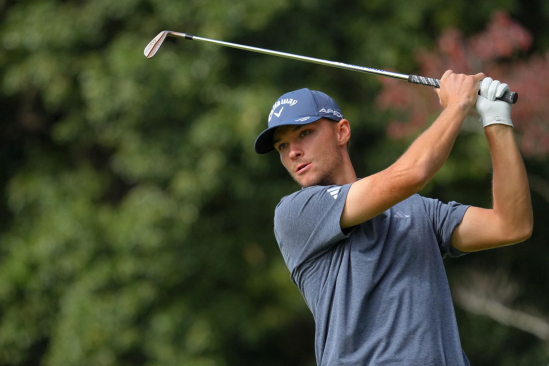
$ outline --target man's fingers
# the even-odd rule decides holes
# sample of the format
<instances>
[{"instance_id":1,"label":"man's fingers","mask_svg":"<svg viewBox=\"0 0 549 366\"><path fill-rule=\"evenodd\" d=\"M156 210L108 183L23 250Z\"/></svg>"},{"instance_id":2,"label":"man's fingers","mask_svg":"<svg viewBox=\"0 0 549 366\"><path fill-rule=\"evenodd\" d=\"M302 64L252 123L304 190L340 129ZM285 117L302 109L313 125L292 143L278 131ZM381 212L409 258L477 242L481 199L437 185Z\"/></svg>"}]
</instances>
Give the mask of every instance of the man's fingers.
<instances>
[{"instance_id":1,"label":"man's fingers","mask_svg":"<svg viewBox=\"0 0 549 366\"><path fill-rule=\"evenodd\" d=\"M486 77L481 81L480 86L480 93L483 97L487 98L488 93L490 86L492 83L493 79L489 77Z\"/></svg>"},{"instance_id":2,"label":"man's fingers","mask_svg":"<svg viewBox=\"0 0 549 366\"><path fill-rule=\"evenodd\" d=\"M496 92L496 96L497 98L502 97L505 92L509 90L509 88L507 84L505 83L503 83L499 85Z\"/></svg>"},{"instance_id":3,"label":"man's fingers","mask_svg":"<svg viewBox=\"0 0 549 366\"><path fill-rule=\"evenodd\" d=\"M500 82L489 77L485 77L479 84L480 95L492 101L501 96L509 89L508 85Z\"/></svg>"},{"instance_id":4,"label":"man's fingers","mask_svg":"<svg viewBox=\"0 0 549 366\"><path fill-rule=\"evenodd\" d=\"M496 99L496 93L498 88L501 84L501 82L497 80L494 80L490 85L488 90L487 99L492 100L492 101Z\"/></svg>"},{"instance_id":5,"label":"man's fingers","mask_svg":"<svg viewBox=\"0 0 549 366\"><path fill-rule=\"evenodd\" d=\"M447 70L443 75L441 79L441 80L447 77L452 74L453 74L453 71L451 70Z\"/></svg>"},{"instance_id":6,"label":"man's fingers","mask_svg":"<svg viewBox=\"0 0 549 366\"><path fill-rule=\"evenodd\" d=\"M481 80L485 79L485 77L486 77L484 73L479 73L475 75L472 76L478 81L482 81Z\"/></svg>"}]
</instances>

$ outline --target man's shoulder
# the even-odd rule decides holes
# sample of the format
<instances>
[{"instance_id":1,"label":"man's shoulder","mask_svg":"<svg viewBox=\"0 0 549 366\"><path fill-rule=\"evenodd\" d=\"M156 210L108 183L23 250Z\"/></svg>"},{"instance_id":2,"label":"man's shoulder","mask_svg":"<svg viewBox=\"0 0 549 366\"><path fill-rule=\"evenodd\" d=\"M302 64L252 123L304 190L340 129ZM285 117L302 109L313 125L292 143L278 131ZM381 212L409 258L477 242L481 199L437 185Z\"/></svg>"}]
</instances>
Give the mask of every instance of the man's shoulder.
<instances>
[{"instance_id":1,"label":"man's shoulder","mask_svg":"<svg viewBox=\"0 0 549 366\"><path fill-rule=\"evenodd\" d=\"M337 199L338 194L342 186L335 185L323 186L314 186L303 188L289 195L282 197L275 209L275 212L289 205L293 206L297 205L298 206L302 205L310 201L312 197L317 196L323 196L327 195L333 199Z\"/></svg>"},{"instance_id":2,"label":"man's shoulder","mask_svg":"<svg viewBox=\"0 0 549 366\"><path fill-rule=\"evenodd\" d=\"M292 193L281 198L280 202L282 202L286 200L290 200L297 197L302 196L307 196L313 194L319 190L320 189L324 188L324 186L312 186L310 187L306 187Z\"/></svg>"}]
</instances>

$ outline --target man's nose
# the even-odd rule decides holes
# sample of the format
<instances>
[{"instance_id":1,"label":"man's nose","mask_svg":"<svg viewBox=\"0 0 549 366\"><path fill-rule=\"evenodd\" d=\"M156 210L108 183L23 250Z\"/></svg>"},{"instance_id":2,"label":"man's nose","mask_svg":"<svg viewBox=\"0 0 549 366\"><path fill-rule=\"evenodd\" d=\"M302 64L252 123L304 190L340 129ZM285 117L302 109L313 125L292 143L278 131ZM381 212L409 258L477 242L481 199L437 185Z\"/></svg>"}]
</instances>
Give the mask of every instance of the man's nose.
<instances>
[{"instance_id":1,"label":"man's nose","mask_svg":"<svg viewBox=\"0 0 549 366\"><path fill-rule=\"evenodd\" d=\"M296 143L293 143L289 145L290 150L289 155L291 159L295 159L299 158L303 156L303 152L301 147L300 145Z\"/></svg>"}]
</instances>

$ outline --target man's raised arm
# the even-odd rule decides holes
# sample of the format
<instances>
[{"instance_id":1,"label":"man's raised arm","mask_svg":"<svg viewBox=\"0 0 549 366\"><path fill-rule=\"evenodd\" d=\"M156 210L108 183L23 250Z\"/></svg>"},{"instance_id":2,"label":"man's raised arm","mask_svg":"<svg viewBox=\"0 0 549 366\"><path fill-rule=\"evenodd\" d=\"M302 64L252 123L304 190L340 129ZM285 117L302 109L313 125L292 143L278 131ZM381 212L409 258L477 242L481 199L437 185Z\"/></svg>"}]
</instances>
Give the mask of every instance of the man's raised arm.
<instances>
[{"instance_id":1,"label":"man's raised arm","mask_svg":"<svg viewBox=\"0 0 549 366\"><path fill-rule=\"evenodd\" d=\"M469 252L492 248L524 241L530 237L533 227L533 215L529 187L526 172L513 132L513 127L510 116L510 104L493 100L507 89L505 85L486 77L481 86L481 95L477 103L477 109L481 115L492 158L493 170L493 180L492 184L493 198L493 209L470 207L465 214L461 224L456 227L452 236L452 246L463 252Z\"/></svg>"},{"instance_id":2,"label":"man's raised arm","mask_svg":"<svg viewBox=\"0 0 549 366\"><path fill-rule=\"evenodd\" d=\"M485 77L482 73L472 76L454 73L448 69L441 79L441 88L437 91L443 111L434 123L416 139L404 154L390 167L378 173L353 183L348 193L340 222L342 228L354 226L373 218L401 201L420 191L442 166L446 160L452 148L465 116L475 103L479 88L479 81Z\"/></svg>"}]
</instances>

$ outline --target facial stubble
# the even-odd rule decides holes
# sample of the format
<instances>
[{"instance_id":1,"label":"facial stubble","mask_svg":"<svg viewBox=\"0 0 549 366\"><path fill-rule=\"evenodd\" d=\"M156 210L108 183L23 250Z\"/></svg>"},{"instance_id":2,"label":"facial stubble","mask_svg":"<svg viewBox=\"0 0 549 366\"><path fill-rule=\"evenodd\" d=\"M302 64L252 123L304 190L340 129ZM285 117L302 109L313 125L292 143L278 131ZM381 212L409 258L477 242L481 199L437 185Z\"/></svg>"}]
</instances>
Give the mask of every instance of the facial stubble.
<instances>
[{"instance_id":1,"label":"facial stubble","mask_svg":"<svg viewBox=\"0 0 549 366\"><path fill-rule=\"evenodd\" d=\"M312 186L327 186L335 184L337 175L337 168L342 166L343 162L342 154L339 145L335 142L331 144L327 144L326 150L322 152L321 156L326 157L326 160L322 159L315 159L314 163L314 167L319 170L320 174L311 182L306 185L302 185L293 173L289 171L291 176L303 189Z\"/></svg>"}]
</instances>

